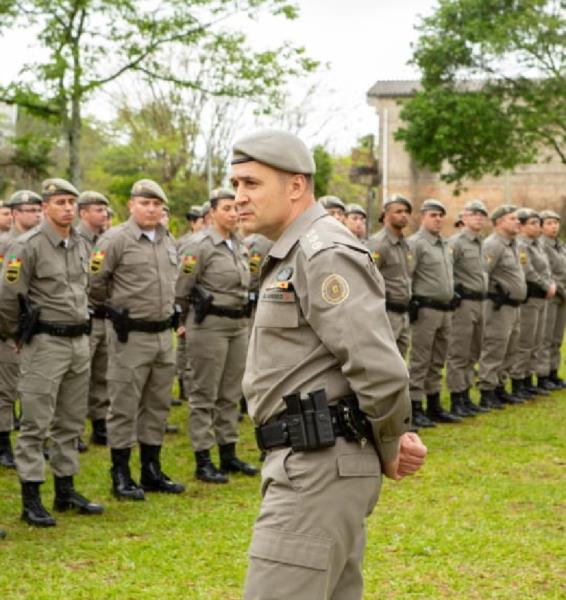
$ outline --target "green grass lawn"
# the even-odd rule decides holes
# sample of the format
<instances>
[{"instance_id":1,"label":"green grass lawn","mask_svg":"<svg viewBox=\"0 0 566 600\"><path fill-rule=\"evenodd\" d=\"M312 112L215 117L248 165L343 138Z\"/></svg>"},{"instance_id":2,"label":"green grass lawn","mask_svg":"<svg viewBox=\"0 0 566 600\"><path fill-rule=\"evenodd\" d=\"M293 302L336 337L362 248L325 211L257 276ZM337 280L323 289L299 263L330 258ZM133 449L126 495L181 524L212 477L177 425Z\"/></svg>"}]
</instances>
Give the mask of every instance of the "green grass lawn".
<instances>
[{"instance_id":1,"label":"green grass lawn","mask_svg":"<svg viewBox=\"0 0 566 600\"><path fill-rule=\"evenodd\" d=\"M381 501L368 523L369 537L365 563L365 598L535 599L566 598L566 391L516 407L481 416L456 426L443 426L422 434L430 452L426 466L417 476L398 483L384 481ZM76 480L79 490L107 507L102 517L88 517L68 514L58 515L57 527L44 530L32 528L20 521L19 488L15 472L0 470L0 526L8 531L8 537L0 543L0 597L8 599L136 599L140 598L239 599L246 568L246 552L259 502L259 480L234 476L229 486L207 486L193 480L194 463L186 434L168 435L164 452L164 470L174 478L187 483L187 492L180 496L149 495L145 502L136 503L115 501L110 495L109 458L107 450L93 447L81 458L81 471ZM257 460L251 425L247 419L242 428L241 456L251 461ZM172 410L171 421L185 428L187 404ZM45 504L51 506L53 487L51 479L42 487ZM138 476L137 457L133 472Z\"/></svg>"}]
</instances>

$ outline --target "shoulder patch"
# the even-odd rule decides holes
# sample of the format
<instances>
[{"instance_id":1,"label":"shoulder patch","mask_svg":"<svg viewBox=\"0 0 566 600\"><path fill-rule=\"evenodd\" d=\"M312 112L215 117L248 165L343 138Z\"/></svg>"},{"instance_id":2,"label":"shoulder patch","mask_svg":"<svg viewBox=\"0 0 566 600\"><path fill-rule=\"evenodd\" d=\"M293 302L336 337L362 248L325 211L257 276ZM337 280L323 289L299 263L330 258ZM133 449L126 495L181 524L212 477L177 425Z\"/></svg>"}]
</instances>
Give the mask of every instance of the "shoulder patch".
<instances>
[{"instance_id":1,"label":"shoulder patch","mask_svg":"<svg viewBox=\"0 0 566 600\"><path fill-rule=\"evenodd\" d=\"M523 250L522 249L519 253L519 255L520 263L524 265L525 264L527 264L528 260L527 252Z\"/></svg>"},{"instance_id":2,"label":"shoulder patch","mask_svg":"<svg viewBox=\"0 0 566 600\"><path fill-rule=\"evenodd\" d=\"M189 275L193 273L197 264L198 260L196 256L189 253L185 253L182 258L182 269L183 273Z\"/></svg>"},{"instance_id":3,"label":"shoulder patch","mask_svg":"<svg viewBox=\"0 0 566 600\"><path fill-rule=\"evenodd\" d=\"M9 284L15 283L19 280L21 271L22 264L22 260L16 255L8 255L6 258L6 264L5 279Z\"/></svg>"},{"instance_id":4,"label":"shoulder patch","mask_svg":"<svg viewBox=\"0 0 566 600\"><path fill-rule=\"evenodd\" d=\"M98 273L102 268L105 256L105 252L101 251L98 247L94 247L92 251L90 256L89 269L91 273Z\"/></svg>"},{"instance_id":5,"label":"shoulder patch","mask_svg":"<svg viewBox=\"0 0 566 600\"><path fill-rule=\"evenodd\" d=\"M338 274L332 274L325 278L322 284L322 290L321 288L322 297L328 304L335 305L341 304L345 300L347 299L350 293L350 288L348 283L345 278Z\"/></svg>"}]
</instances>

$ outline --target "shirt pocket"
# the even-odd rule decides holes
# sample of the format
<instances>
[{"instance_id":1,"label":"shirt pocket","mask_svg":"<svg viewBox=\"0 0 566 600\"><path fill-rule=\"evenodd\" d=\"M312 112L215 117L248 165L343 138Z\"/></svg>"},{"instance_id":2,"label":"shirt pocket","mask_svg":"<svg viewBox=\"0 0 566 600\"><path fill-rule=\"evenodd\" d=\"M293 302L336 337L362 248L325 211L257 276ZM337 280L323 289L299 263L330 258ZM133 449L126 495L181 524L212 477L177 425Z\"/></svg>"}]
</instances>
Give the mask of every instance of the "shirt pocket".
<instances>
[{"instance_id":1,"label":"shirt pocket","mask_svg":"<svg viewBox=\"0 0 566 600\"><path fill-rule=\"evenodd\" d=\"M299 310L296 302L276 302L261 300L258 305L254 323L257 328L299 328Z\"/></svg>"}]
</instances>

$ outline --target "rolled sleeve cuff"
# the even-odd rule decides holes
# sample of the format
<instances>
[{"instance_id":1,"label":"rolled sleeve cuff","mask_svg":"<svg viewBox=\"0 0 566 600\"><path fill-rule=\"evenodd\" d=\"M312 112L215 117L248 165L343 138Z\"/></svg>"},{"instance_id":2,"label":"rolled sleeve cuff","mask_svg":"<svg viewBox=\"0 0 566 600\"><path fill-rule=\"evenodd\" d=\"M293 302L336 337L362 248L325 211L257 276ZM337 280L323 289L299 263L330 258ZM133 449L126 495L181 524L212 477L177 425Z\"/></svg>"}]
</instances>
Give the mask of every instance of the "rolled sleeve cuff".
<instances>
[{"instance_id":1,"label":"rolled sleeve cuff","mask_svg":"<svg viewBox=\"0 0 566 600\"><path fill-rule=\"evenodd\" d=\"M382 464L394 461L398 455L400 450L400 439L397 437L393 438L387 438L376 442L376 448Z\"/></svg>"}]
</instances>

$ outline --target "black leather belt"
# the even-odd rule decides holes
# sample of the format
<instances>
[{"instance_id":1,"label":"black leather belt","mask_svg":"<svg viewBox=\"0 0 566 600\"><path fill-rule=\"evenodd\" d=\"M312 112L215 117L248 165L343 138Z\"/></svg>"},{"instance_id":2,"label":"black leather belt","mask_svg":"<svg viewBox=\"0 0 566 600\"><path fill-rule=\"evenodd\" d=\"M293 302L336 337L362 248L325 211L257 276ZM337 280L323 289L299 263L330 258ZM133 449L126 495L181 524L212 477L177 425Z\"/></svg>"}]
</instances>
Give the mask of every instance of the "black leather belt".
<instances>
[{"instance_id":1,"label":"black leather belt","mask_svg":"<svg viewBox=\"0 0 566 600\"><path fill-rule=\"evenodd\" d=\"M542 287L535 283L531 282L527 282L527 300L530 298L546 299L548 293Z\"/></svg>"},{"instance_id":2,"label":"black leather belt","mask_svg":"<svg viewBox=\"0 0 566 600\"><path fill-rule=\"evenodd\" d=\"M386 300L386 310L391 312L400 314L407 313L409 310L409 306L408 304L404 304L392 302Z\"/></svg>"},{"instance_id":3,"label":"black leather belt","mask_svg":"<svg viewBox=\"0 0 566 600\"><path fill-rule=\"evenodd\" d=\"M171 317L163 321L150 321L131 319L128 318L128 330L133 331L149 333L158 333L166 330L171 328L173 324L173 318Z\"/></svg>"},{"instance_id":4,"label":"black leather belt","mask_svg":"<svg viewBox=\"0 0 566 600\"><path fill-rule=\"evenodd\" d=\"M477 292L460 287L456 291L462 300L482 301L487 299L487 294L481 292Z\"/></svg>"},{"instance_id":5,"label":"black leather belt","mask_svg":"<svg viewBox=\"0 0 566 600\"><path fill-rule=\"evenodd\" d=\"M453 311L454 308L452 304L439 302L429 298L420 296L413 297L419 302L421 308L429 308L440 311L446 312Z\"/></svg>"},{"instance_id":6,"label":"black leather belt","mask_svg":"<svg viewBox=\"0 0 566 600\"><path fill-rule=\"evenodd\" d=\"M35 333L39 334L44 333L56 337L78 337L84 335L88 335L90 332L90 324L87 322L74 325L61 324L49 322L40 322L37 323Z\"/></svg>"},{"instance_id":7,"label":"black leather belt","mask_svg":"<svg viewBox=\"0 0 566 600\"><path fill-rule=\"evenodd\" d=\"M208 314L234 319L238 319L250 316L249 315L249 309L245 307L240 309L237 309L229 307L220 306L212 304L209 309Z\"/></svg>"},{"instance_id":8,"label":"black leather belt","mask_svg":"<svg viewBox=\"0 0 566 600\"><path fill-rule=\"evenodd\" d=\"M92 318L103 319L107 318L107 312L105 306L101 305L102 306L97 306L91 309L91 314Z\"/></svg>"},{"instance_id":9,"label":"black leather belt","mask_svg":"<svg viewBox=\"0 0 566 600\"><path fill-rule=\"evenodd\" d=\"M518 307L522 305L523 301L516 300L508 298L503 299L499 295L495 294L489 293L488 298L497 304L507 306Z\"/></svg>"}]
</instances>

